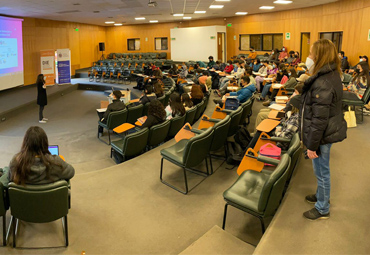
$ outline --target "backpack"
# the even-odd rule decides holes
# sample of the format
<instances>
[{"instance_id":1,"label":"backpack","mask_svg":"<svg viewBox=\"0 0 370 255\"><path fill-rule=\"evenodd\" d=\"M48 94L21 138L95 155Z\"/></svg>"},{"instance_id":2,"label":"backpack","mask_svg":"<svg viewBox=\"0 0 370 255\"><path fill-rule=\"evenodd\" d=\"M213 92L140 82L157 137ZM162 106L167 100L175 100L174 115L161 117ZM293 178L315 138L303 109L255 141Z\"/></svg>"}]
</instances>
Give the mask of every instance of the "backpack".
<instances>
[{"instance_id":1,"label":"backpack","mask_svg":"<svg viewBox=\"0 0 370 255\"><path fill-rule=\"evenodd\" d=\"M217 73L216 75L212 75L212 89L219 89L220 77Z\"/></svg>"},{"instance_id":2,"label":"backpack","mask_svg":"<svg viewBox=\"0 0 370 255\"><path fill-rule=\"evenodd\" d=\"M227 149L228 153L227 158L226 160L227 164L237 166L240 164L248 148L243 149L238 143L234 142L228 142L227 145Z\"/></svg>"},{"instance_id":3,"label":"backpack","mask_svg":"<svg viewBox=\"0 0 370 255\"><path fill-rule=\"evenodd\" d=\"M226 98L225 105L225 109L230 110L236 110L239 106L239 101L237 97L238 96L229 96Z\"/></svg>"},{"instance_id":4,"label":"backpack","mask_svg":"<svg viewBox=\"0 0 370 255\"><path fill-rule=\"evenodd\" d=\"M252 139L249 132L246 127L241 127L236 133L234 136L234 139L236 143L240 145L242 149L246 149L251 141Z\"/></svg>"}]
</instances>

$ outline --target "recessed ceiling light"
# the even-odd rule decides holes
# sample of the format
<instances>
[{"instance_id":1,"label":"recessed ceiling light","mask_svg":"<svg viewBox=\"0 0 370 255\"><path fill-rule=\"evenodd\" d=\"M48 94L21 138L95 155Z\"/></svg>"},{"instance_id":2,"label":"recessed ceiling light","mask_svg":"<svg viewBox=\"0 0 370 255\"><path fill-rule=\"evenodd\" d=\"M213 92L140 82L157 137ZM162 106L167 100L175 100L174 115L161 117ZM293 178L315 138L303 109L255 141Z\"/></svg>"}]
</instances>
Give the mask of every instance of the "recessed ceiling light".
<instances>
[{"instance_id":1,"label":"recessed ceiling light","mask_svg":"<svg viewBox=\"0 0 370 255\"><path fill-rule=\"evenodd\" d=\"M234 14L239 15L245 15L249 13L247 12L237 12Z\"/></svg>"},{"instance_id":2,"label":"recessed ceiling light","mask_svg":"<svg viewBox=\"0 0 370 255\"><path fill-rule=\"evenodd\" d=\"M210 5L210 7L208 8L215 9L220 9L224 7L224 5Z\"/></svg>"},{"instance_id":3,"label":"recessed ceiling light","mask_svg":"<svg viewBox=\"0 0 370 255\"><path fill-rule=\"evenodd\" d=\"M195 11L194 14L202 14L206 13L206 11Z\"/></svg>"},{"instance_id":4,"label":"recessed ceiling light","mask_svg":"<svg viewBox=\"0 0 370 255\"><path fill-rule=\"evenodd\" d=\"M178 14L173 14L173 16L177 17L181 17L185 15L181 13L176 13Z\"/></svg>"},{"instance_id":5,"label":"recessed ceiling light","mask_svg":"<svg viewBox=\"0 0 370 255\"><path fill-rule=\"evenodd\" d=\"M276 4L290 4L294 1L286 0L278 0L273 2Z\"/></svg>"},{"instance_id":6,"label":"recessed ceiling light","mask_svg":"<svg viewBox=\"0 0 370 255\"><path fill-rule=\"evenodd\" d=\"M136 18L134 19L136 20L145 20L145 17L138 17Z\"/></svg>"},{"instance_id":7,"label":"recessed ceiling light","mask_svg":"<svg viewBox=\"0 0 370 255\"><path fill-rule=\"evenodd\" d=\"M116 23L113 25L118 26L122 26L122 23Z\"/></svg>"},{"instance_id":8,"label":"recessed ceiling light","mask_svg":"<svg viewBox=\"0 0 370 255\"><path fill-rule=\"evenodd\" d=\"M260 7L259 8L259 9L266 10L270 10L276 8L273 6L262 6Z\"/></svg>"},{"instance_id":9,"label":"recessed ceiling light","mask_svg":"<svg viewBox=\"0 0 370 255\"><path fill-rule=\"evenodd\" d=\"M183 17L183 19L187 19L188 20L192 19L192 17Z\"/></svg>"},{"instance_id":10,"label":"recessed ceiling light","mask_svg":"<svg viewBox=\"0 0 370 255\"><path fill-rule=\"evenodd\" d=\"M153 23L158 23L158 20L151 20L148 22Z\"/></svg>"},{"instance_id":11,"label":"recessed ceiling light","mask_svg":"<svg viewBox=\"0 0 370 255\"><path fill-rule=\"evenodd\" d=\"M112 21L106 21L105 24L114 24L116 22Z\"/></svg>"}]
</instances>

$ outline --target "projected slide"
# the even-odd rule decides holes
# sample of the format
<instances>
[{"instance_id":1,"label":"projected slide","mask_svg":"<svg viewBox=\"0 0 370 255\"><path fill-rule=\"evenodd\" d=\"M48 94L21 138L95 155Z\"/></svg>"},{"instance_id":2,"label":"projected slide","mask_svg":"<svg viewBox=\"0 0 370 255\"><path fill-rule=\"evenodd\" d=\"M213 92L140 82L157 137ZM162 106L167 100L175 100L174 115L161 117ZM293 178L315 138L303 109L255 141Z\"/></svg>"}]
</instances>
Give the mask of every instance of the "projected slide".
<instances>
[{"instance_id":1,"label":"projected slide","mask_svg":"<svg viewBox=\"0 0 370 255\"><path fill-rule=\"evenodd\" d=\"M0 17L0 90L6 89L22 85L24 84L23 69L23 56L22 33L22 19L18 19L5 17Z\"/></svg>"}]
</instances>

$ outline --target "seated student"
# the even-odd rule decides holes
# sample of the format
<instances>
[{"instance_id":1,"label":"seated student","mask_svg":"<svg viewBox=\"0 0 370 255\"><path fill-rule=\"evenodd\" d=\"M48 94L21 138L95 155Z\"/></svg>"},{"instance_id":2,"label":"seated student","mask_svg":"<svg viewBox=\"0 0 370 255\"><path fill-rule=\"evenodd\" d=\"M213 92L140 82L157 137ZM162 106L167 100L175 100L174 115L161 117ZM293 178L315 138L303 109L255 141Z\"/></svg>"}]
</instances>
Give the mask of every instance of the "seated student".
<instances>
[{"instance_id":1,"label":"seated student","mask_svg":"<svg viewBox=\"0 0 370 255\"><path fill-rule=\"evenodd\" d=\"M153 86L153 90L157 98L162 97L164 95L164 91L163 86L159 81L155 81L157 82L154 82Z\"/></svg>"},{"instance_id":2,"label":"seated student","mask_svg":"<svg viewBox=\"0 0 370 255\"><path fill-rule=\"evenodd\" d=\"M244 64L247 64L246 59L247 58L243 55L241 55L240 58L240 60L244 62Z\"/></svg>"},{"instance_id":3,"label":"seated student","mask_svg":"<svg viewBox=\"0 0 370 255\"><path fill-rule=\"evenodd\" d=\"M138 104L142 104L144 105L149 102L153 101L157 99L156 95L153 91L153 86L151 85L147 85L145 88L144 93L140 98Z\"/></svg>"},{"instance_id":4,"label":"seated student","mask_svg":"<svg viewBox=\"0 0 370 255\"><path fill-rule=\"evenodd\" d=\"M48 149L48 138L45 132L41 127L36 126L32 126L26 131L20 152L13 157L8 167L4 168L3 173L0 179L1 183L6 187L8 186L9 182L13 182L19 185L32 184L46 184L55 182L61 180L69 180L74 176L75 172L74 168L63 160L57 155L51 155Z\"/></svg>"},{"instance_id":5,"label":"seated student","mask_svg":"<svg viewBox=\"0 0 370 255\"><path fill-rule=\"evenodd\" d=\"M294 59L291 63L292 66L297 66L300 62L301 64L301 61L300 56L298 51L295 51L294 54Z\"/></svg>"},{"instance_id":6,"label":"seated student","mask_svg":"<svg viewBox=\"0 0 370 255\"><path fill-rule=\"evenodd\" d=\"M138 128L142 129L147 127L148 128L163 122L166 118L166 112L163 105L160 101L156 100L152 100L149 105L147 118L145 122L140 126Z\"/></svg>"},{"instance_id":7,"label":"seated student","mask_svg":"<svg viewBox=\"0 0 370 255\"><path fill-rule=\"evenodd\" d=\"M248 68L250 69L246 69L244 73L244 77L245 76L249 77L250 81L249 85L253 85L256 86L256 82L255 79L252 74L252 69Z\"/></svg>"},{"instance_id":8,"label":"seated student","mask_svg":"<svg viewBox=\"0 0 370 255\"><path fill-rule=\"evenodd\" d=\"M258 72L261 66L261 62L260 59L255 59L253 63L253 70L254 72Z\"/></svg>"},{"instance_id":9,"label":"seated student","mask_svg":"<svg viewBox=\"0 0 370 255\"><path fill-rule=\"evenodd\" d=\"M188 74L188 70L186 64L184 63L183 62L180 73L179 74L179 78L185 79L186 78Z\"/></svg>"},{"instance_id":10,"label":"seated student","mask_svg":"<svg viewBox=\"0 0 370 255\"><path fill-rule=\"evenodd\" d=\"M271 68L268 63L270 63L267 61L262 61L262 65L258 71L257 73L253 73L255 76L256 74L255 82L256 80L256 87L259 93L260 91L261 93L261 85L264 81L264 79L267 75L267 72L269 68Z\"/></svg>"},{"instance_id":11,"label":"seated student","mask_svg":"<svg viewBox=\"0 0 370 255\"><path fill-rule=\"evenodd\" d=\"M250 52L248 56L248 59L251 60L255 60L257 56L257 52L255 51L254 47L250 47Z\"/></svg>"},{"instance_id":12,"label":"seated student","mask_svg":"<svg viewBox=\"0 0 370 255\"><path fill-rule=\"evenodd\" d=\"M169 105L165 108L166 114L166 119L170 119L177 116L183 116L185 113L185 109L181 101L181 98L179 94L175 92L170 95L169 101ZM183 94L185 94L184 92Z\"/></svg>"},{"instance_id":13,"label":"seated student","mask_svg":"<svg viewBox=\"0 0 370 255\"><path fill-rule=\"evenodd\" d=\"M217 71L219 71L221 68L221 62L220 61L216 61L212 68L216 70Z\"/></svg>"},{"instance_id":14,"label":"seated student","mask_svg":"<svg viewBox=\"0 0 370 255\"><path fill-rule=\"evenodd\" d=\"M277 49L272 50L270 56L269 54L268 60L269 62L274 61L278 61L280 51L276 48Z\"/></svg>"},{"instance_id":15,"label":"seated student","mask_svg":"<svg viewBox=\"0 0 370 255\"><path fill-rule=\"evenodd\" d=\"M213 68L213 67L216 63L214 60L213 56L209 56L208 60L209 59L208 65L207 63L207 68L209 69Z\"/></svg>"},{"instance_id":16,"label":"seated student","mask_svg":"<svg viewBox=\"0 0 370 255\"><path fill-rule=\"evenodd\" d=\"M256 117L255 126L255 132L257 127L264 119L267 119L271 109L267 108L260 110ZM290 98L290 100L297 100L301 101L301 95L304 83L305 82L299 82L294 88L295 90L293 94ZM286 112L290 109L289 107L288 101L285 109L282 110Z\"/></svg>"},{"instance_id":17,"label":"seated student","mask_svg":"<svg viewBox=\"0 0 370 255\"><path fill-rule=\"evenodd\" d=\"M295 57L294 58L295 52L293 51L289 51L289 55L286 61L286 63L290 64L294 61Z\"/></svg>"},{"instance_id":18,"label":"seated student","mask_svg":"<svg viewBox=\"0 0 370 255\"><path fill-rule=\"evenodd\" d=\"M189 94L185 93L184 92L181 96L181 101L186 111L187 111L193 107L193 103L190 98Z\"/></svg>"},{"instance_id":19,"label":"seated student","mask_svg":"<svg viewBox=\"0 0 370 255\"><path fill-rule=\"evenodd\" d=\"M280 65L279 63L279 68L277 73L276 75L272 75L270 76L273 80L265 85L262 91L261 95L259 99L260 100L264 101L273 83L280 83L283 77L286 76L288 77L288 71L287 73L285 64L281 63Z\"/></svg>"},{"instance_id":20,"label":"seated student","mask_svg":"<svg viewBox=\"0 0 370 255\"><path fill-rule=\"evenodd\" d=\"M231 74L235 76L236 79L240 79L243 75L245 70L245 63L241 60L239 60L239 62L237 64L238 67L236 72L233 71Z\"/></svg>"},{"instance_id":21,"label":"seated student","mask_svg":"<svg viewBox=\"0 0 370 255\"><path fill-rule=\"evenodd\" d=\"M123 96L122 95L121 91L117 90L116 90L112 93L113 95L113 99L111 104L109 104L105 112L102 117L98 112L99 117L101 118L100 121L105 124L107 123L108 117L111 112L123 110L126 108L126 104L119 99ZM103 132L103 126L102 128L99 124L99 128L98 132L102 134Z\"/></svg>"},{"instance_id":22,"label":"seated student","mask_svg":"<svg viewBox=\"0 0 370 255\"><path fill-rule=\"evenodd\" d=\"M200 68L206 68L207 67L207 63L206 65L203 61L197 61L197 65L198 64Z\"/></svg>"},{"instance_id":23,"label":"seated student","mask_svg":"<svg viewBox=\"0 0 370 255\"><path fill-rule=\"evenodd\" d=\"M362 99L363 96L365 91L369 85L370 81L369 72L369 65L367 62L363 61L358 64L356 69L355 70L356 74L348 86L348 91L344 91L343 94L343 98L351 100Z\"/></svg>"},{"instance_id":24,"label":"seated student","mask_svg":"<svg viewBox=\"0 0 370 255\"><path fill-rule=\"evenodd\" d=\"M288 58L287 48L284 46L283 47L279 55L278 61L279 60L281 62L286 62L286 61Z\"/></svg>"},{"instance_id":25,"label":"seated student","mask_svg":"<svg viewBox=\"0 0 370 255\"><path fill-rule=\"evenodd\" d=\"M191 89L190 96L194 106L202 102L204 95L201 89L200 85L194 84Z\"/></svg>"},{"instance_id":26,"label":"seated student","mask_svg":"<svg viewBox=\"0 0 370 255\"><path fill-rule=\"evenodd\" d=\"M227 77L222 77L220 81L219 90L215 92L217 92L219 96L221 96L225 94L228 86L230 83L230 79ZM239 60L236 64L237 64L238 68L236 72L232 71L231 75L234 75L235 79L240 80L240 79L244 74L245 71L244 66L245 65L243 61Z\"/></svg>"},{"instance_id":27,"label":"seated student","mask_svg":"<svg viewBox=\"0 0 370 255\"><path fill-rule=\"evenodd\" d=\"M297 84L297 80L296 80L298 77L294 67L288 69L288 77L289 77L288 81L282 86L286 89L293 89L296 84Z\"/></svg>"},{"instance_id":28,"label":"seated student","mask_svg":"<svg viewBox=\"0 0 370 255\"><path fill-rule=\"evenodd\" d=\"M341 68L342 72L343 72L348 69L349 69L349 66L348 59L345 55L344 51L340 51L339 53L339 57L341 60Z\"/></svg>"},{"instance_id":29,"label":"seated student","mask_svg":"<svg viewBox=\"0 0 370 255\"><path fill-rule=\"evenodd\" d=\"M300 100L293 100L293 98L286 104L290 106L290 110L286 112L285 116L277 127L272 131L270 133L271 136L289 139L291 139L296 132L297 134L299 127L299 116ZM249 148L253 148L256 144L261 133L260 131L257 131L254 135L251 141L248 146ZM277 145L279 147L283 150L287 150L289 146L289 143L284 143L278 142Z\"/></svg>"},{"instance_id":30,"label":"seated student","mask_svg":"<svg viewBox=\"0 0 370 255\"><path fill-rule=\"evenodd\" d=\"M168 72L170 75L174 76L179 74L178 68L177 64L172 64L172 65Z\"/></svg>"},{"instance_id":31,"label":"seated student","mask_svg":"<svg viewBox=\"0 0 370 255\"><path fill-rule=\"evenodd\" d=\"M234 69L234 67L231 60L229 60L228 59L227 64L224 70L224 71L226 74L230 74Z\"/></svg>"},{"instance_id":32,"label":"seated student","mask_svg":"<svg viewBox=\"0 0 370 255\"><path fill-rule=\"evenodd\" d=\"M243 81L241 83L242 87L243 88L236 92L232 92L231 91L230 96L237 96L239 103L243 103L247 101L248 99L252 97L254 92L256 91L256 87L252 84L250 84L250 78L247 76L243 76L241 80ZM225 94L222 99L215 99L213 100L215 104L219 104L220 107L222 107L225 102L227 98Z\"/></svg>"},{"instance_id":33,"label":"seated student","mask_svg":"<svg viewBox=\"0 0 370 255\"><path fill-rule=\"evenodd\" d=\"M356 66L350 67L350 68L348 72L350 74L355 74L355 70L357 66L357 65L362 62L367 62L368 64L368 58L365 54L364 56L359 56L359 60L358 64L355 65Z\"/></svg>"},{"instance_id":34,"label":"seated student","mask_svg":"<svg viewBox=\"0 0 370 255\"><path fill-rule=\"evenodd\" d=\"M205 85L208 78L208 72L206 71L202 71L202 77L201 75L198 79L199 84L201 84Z\"/></svg>"}]
</instances>

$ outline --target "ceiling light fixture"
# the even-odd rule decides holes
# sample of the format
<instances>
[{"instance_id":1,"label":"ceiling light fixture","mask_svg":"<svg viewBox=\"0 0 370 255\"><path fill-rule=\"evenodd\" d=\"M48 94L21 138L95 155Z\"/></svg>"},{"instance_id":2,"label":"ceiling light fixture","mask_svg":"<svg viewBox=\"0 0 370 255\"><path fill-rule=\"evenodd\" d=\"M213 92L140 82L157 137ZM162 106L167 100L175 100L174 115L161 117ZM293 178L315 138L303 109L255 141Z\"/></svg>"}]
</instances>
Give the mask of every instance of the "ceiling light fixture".
<instances>
[{"instance_id":1,"label":"ceiling light fixture","mask_svg":"<svg viewBox=\"0 0 370 255\"><path fill-rule=\"evenodd\" d=\"M276 4L289 4L293 3L293 1L287 0L278 0L273 2Z\"/></svg>"},{"instance_id":2,"label":"ceiling light fixture","mask_svg":"<svg viewBox=\"0 0 370 255\"><path fill-rule=\"evenodd\" d=\"M183 17L183 19L189 20L193 18L191 17Z\"/></svg>"},{"instance_id":3,"label":"ceiling light fixture","mask_svg":"<svg viewBox=\"0 0 370 255\"><path fill-rule=\"evenodd\" d=\"M106 21L105 24L114 24L116 22L112 21Z\"/></svg>"},{"instance_id":4,"label":"ceiling light fixture","mask_svg":"<svg viewBox=\"0 0 370 255\"><path fill-rule=\"evenodd\" d=\"M276 8L273 6L262 6L260 7L259 8L259 9L266 10L270 10Z\"/></svg>"},{"instance_id":5,"label":"ceiling light fixture","mask_svg":"<svg viewBox=\"0 0 370 255\"><path fill-rule=\"evenodd\" d=\"M181 17L185 15L181 13L175 13L177 14L173 14L173 16L177 17Z\"/></svg>"},{"instance_id":6,"label":"ceiling light fixture","mask_svg":"<svg viewBox=\"0 0 370 255\"><path fill-rule=\"evenodd\" d=\"M207 12L205 11L195 11L194 14L205 14Z\"/></svg>"},{"instance_id":7,"label":"ceiling light fixture","mask_svg":"<svg viewBox=\"0 0 370 255\"><path fill-rule=\"evenodd\" d=\"M145 20L145 17L138 17L136 18L134 19L136 20Z\"/></svg>"},{"instance_id":8,"label":"ceiling light fixture","mask_svg":"<svg viewBox=\"0 0 370 255\"><path fill-rule=\"evenodd\" d=\"M245 15L249 13L247 12L237 12L234 14L239 15Z\"/></svg>"},{"instance_id":9,"label":"ceiling light fixture","mask_svg":"<svg viewBox=\"0 0 370 255\"><path fill-rule=\"evenodd\" d=\"M208 8L215 9L221 9L225 6L223 5L210 5L210 7Z\"/></svg>"},{"instance_id":10,"label":"ceiling light fixture","mask_svg":"<svg viewBox=\"0 0 370 255\"><path fill-rule=\"evenodd\" d=\"M113 25L118 26L122 26L124 24L120 23L116 23Z\"/></svg>"},{"instance_id":11,"label":"ceiling light fixture","mask_svg":"<svg viewBox=\"0 0 370 255\"><path fill-rule=\"evenodd\" d=\"M158 20L151 20L148 22L153 23L158 23Z\"/></svg>"}]
</instances>

